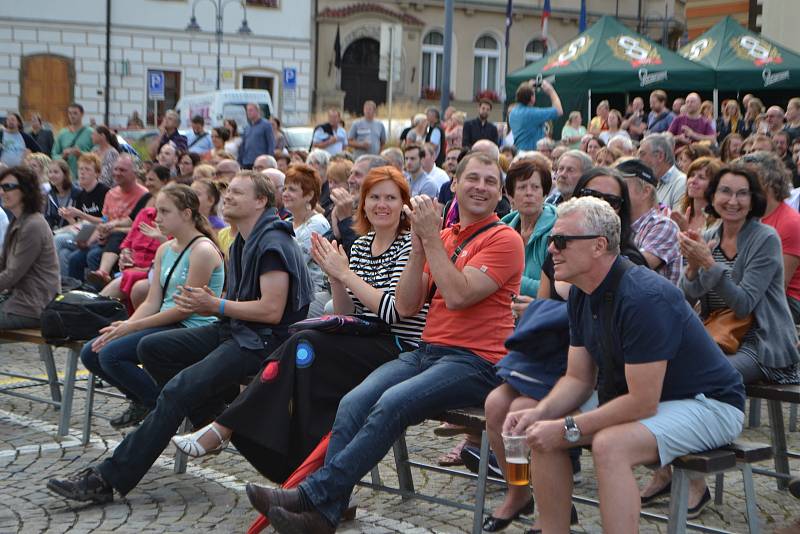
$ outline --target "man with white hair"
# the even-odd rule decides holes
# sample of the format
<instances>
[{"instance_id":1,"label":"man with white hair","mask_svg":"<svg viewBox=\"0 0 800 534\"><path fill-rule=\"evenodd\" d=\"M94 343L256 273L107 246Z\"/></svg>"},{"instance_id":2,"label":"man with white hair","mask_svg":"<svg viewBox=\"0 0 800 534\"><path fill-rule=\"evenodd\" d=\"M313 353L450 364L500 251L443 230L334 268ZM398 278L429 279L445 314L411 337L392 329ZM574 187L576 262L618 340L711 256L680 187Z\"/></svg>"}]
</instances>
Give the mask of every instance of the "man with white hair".
<instances>
[{"instance_id":1,"label":"man with white hair","mask_svg":"<svg viewBox=\"0 0 800 534\"><path fill-rule=\"evenodd\" d=\"M556 161L554 167L553 180L555 187L547 197L546 202L552 204L557 205L569 199L573 196L575 186L582 175L593 167L592 159L584 152L580 150L568 150Z\"/></svg>"},{"instance_id":2,"label":"man with white hair","mask_svg":"<svg viewBox=\"0 0 800 534\"><path fill-rule=\"evenodd\" d=\"M258 172L262 172L268 169L277 169L277 160L271 155L265 154L257 157L253 165L253 170Z\"/></svg>"},{"instance_id":3,"label":"man with white hair","mask_svg":"<svg viewBox=\"0 0 800 534\"><path fill-rule=\"evenodd\" d=\"M396 147L385 148L380 154L380 157L384 158L388 164L394 167L399 171L403 172L404 168L404 158L403 153L401 149Z\"/></svg>"},{"instance_id":4,"label":"man with white hair","mask_svg":"<svg viewBox=\"0 0 800 534\"><path fill-rule=\"evenodd\" d=\"M187 138L179 133L178 128L180 121L178 113L171 109L166 111L162 120L159 130L161 135L153 140L149 147L150 154L153 158L157 157L161 147L170 142L175 146L176 151L184 153L187 149Z\"/></svg>"},{"instance_id":5,"label":"man with white hair","mask_svg":"<svg viewBox=\"0 0 800 534\"><path fill-rule=\"evenodd\" d=\"M616 136L611 139L607 145L609 149L615 149L621 152L625 156L630 156L634 155L635 148L630 138L622 136Z\"/></svg>"},{"instance_id":6,"label":"man with white hair","mask_svg":"<svg viewBox=\"0 0 800 534\"><path fill-rule=\"evenodd\" d=\"M157 158L158 164L165 167L170 170L170 175L174 176L178 175L178 171L177 167L178 159L176 147L170 142L163 145L159 150Z\"/></svg>"},{"instance_id":7,"label":"man with white hair","mask_svg":"<svg viewBox=\"0 0 800 534\"><path fill-rule=\"evenodd\" d=\"M719 447L734 441L743 428L745 395L741 377L715 343L679 288L648 268L634 265L620 255L620 219L606 201L591 197L579 197L560 205L548 248L554 259L556 280L572 283L568 306L570 336L567 372L535 408L509 413L503 426L503 434L524 435L532 451L532 477L542 532L569 532L571 515L572 469L568 449L591 444L598 485L603 532L637 532L641 500L633 469L640 465L667 465L679 456ZM597 387L600 406L592 409L591 399Z\"/></svg>"},{"instance_id":8,"label":"man with white hair","mask_svg":"<svg viewBox=\"0 0 800 534\"><path fill-rule=\"evenodd\" d=\"M536 150L546 157L551 158L552 154L552 150L555 148L556 144L552 139L546 138L539 139L536 144Z\"/></svg>"},{"instance_id":9,"label":"man with white hair","mask_svg":"<svg viewBox=\"0 0 800 534\"><path fill-rule=\"evenodd\" d=\"M282 198L282 194L285 180L285 174L276 168L268 168L260 172L267 177L275 188L276 196L276 209L277 207L279 217L283 220L285 220L291 217L291 213L285 209Z\"/></svg>"},{"instance_id":10,"label":"man with white hair","mask_svg":"<svg viewBox=\"0 0 800 534\"><path fill-rule=\"evenodd\" d=\"M638 158L653 171L658 178L657 196L660 203L673 210L679 209L679 205L686 190L686 175L679 170L675 164L675 158L671 139L664 134L651 134L643 139L638 150Z\"/></svg>"},{"instance_id":11,"label":"man with white hair","mask_svg":"<svg viewBox=\"0 0 800 534\"><path fill-rule=\"evenodd\" d=\"M330 194L331 194L330 187L327 178L327 168L330 161L330 154L323 149L315 148L309 154L306 159L306 163L315 169L319 174L321 181L321 190L318 202L319 207L323 209L325 217L329 219L333 204Z\"/></svg>"}]
</instances>

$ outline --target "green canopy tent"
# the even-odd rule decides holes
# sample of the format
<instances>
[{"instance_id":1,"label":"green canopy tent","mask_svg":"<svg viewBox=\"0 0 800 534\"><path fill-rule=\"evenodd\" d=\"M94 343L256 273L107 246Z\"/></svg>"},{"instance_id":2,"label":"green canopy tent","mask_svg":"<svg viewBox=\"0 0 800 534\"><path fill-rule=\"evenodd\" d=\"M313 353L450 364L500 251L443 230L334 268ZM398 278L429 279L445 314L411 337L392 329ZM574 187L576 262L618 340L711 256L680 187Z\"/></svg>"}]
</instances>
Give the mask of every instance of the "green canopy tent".
<instances>
[{"instance_id":1,"label":"green canopy tent","mask_svg":"<svg viewBox=\"0 0 800 534\"><path fill-rule=\"evenodd\" d=\"M611 16L604 16L588 29L551 54L519 70L509 74L506 78L506 93L511 101L519 85L529 80L541 77L551 82L559 94L565 109L587 109L590 118L592 93L616 93L639 92L657 89L671 90L713 90L715 81L713 71L707 67L688 60L633 31ZM588 101L588 108L583 108L583 103Z\"/></svg>"},{"instance_id":2,"label":"green canopy tent","mask_svg":"<svg viewBox=\"0 0 800 534\"><path fill-rule=\"evenodd\" d=\"M678 51L680 55L700 65L712 68L715 74L714 108L718 109L718 91L800 91L800 55L793 52L743 27L733 17L728 16L694 40L687 44Z\"/></svg>"}]
</instances>

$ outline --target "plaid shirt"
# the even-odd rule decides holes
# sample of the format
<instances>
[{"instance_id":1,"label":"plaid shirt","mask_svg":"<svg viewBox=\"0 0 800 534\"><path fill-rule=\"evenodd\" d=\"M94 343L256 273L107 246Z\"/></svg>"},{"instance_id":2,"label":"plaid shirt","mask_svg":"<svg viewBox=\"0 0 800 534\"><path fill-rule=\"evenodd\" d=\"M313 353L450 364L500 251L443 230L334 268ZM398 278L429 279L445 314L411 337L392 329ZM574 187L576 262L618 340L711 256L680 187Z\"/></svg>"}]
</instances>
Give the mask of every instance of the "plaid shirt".
<instances>
[{"instance_id":1,"label":"plaid shirt","mask_svg":"<svg viewBox=\"0 0 800 534\"><path fill-rule=\"evenodd\" d=\"M682 262L678 241L678 235L679 229L676 223L667 217L660 214L656 208L652 208L631 224L634 235L634 242L641 252L647 252L662 260L662 264L655 270L676 285L679 281Z\"/></svg>"}]
</instances>

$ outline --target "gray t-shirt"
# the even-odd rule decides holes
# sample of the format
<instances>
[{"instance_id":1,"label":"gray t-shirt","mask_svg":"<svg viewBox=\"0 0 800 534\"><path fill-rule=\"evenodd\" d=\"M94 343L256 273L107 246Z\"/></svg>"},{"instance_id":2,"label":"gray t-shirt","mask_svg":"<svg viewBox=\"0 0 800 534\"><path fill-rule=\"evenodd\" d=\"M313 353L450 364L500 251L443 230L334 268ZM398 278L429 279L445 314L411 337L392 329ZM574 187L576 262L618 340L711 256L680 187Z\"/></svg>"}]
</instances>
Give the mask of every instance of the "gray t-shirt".
<instances>
[{"instance_id":1,"label":"gray t-shirt","mask_svg":"<svg viewBox=\"0 0 800 534\"><path fill-rule=\"evenodd\" d=\"M379 121L374 119L370 121L362 118L354 122L351 127L348 136L349 140L354 140L358 142L367 141L371 144L368 150L357 148L354 149L354 158L366 154L378 155L382 144L386 143L386 133L383 124Z\"/></svg>"},{"instance_id":2,"label":"gray t-shirt","mask_svg":"<svg viewBox=\"0 0 800 534\"><path fill-rule=\"evenodd\" d=\"M26 147L22 135L18 132L11 133L5 130L2 135L2 154L0 154L0 161L10 167L18 166L22 164Z\"/></svg>"}]
</instances>

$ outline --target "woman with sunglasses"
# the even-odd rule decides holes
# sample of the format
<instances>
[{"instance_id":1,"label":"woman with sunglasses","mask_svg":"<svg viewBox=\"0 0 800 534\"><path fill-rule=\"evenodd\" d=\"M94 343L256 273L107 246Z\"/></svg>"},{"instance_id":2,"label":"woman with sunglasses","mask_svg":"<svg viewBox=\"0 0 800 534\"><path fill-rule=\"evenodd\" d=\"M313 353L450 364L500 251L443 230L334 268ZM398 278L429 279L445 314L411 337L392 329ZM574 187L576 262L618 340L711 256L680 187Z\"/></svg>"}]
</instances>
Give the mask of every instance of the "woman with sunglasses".
<instances>
[{"instance_id":1,"label":"woman with sunglasses","mask_svg":"<svg viewBox=\"0 0 800 534\"><path fill-rule=\"evenodd\" d=\"M51 230L42 213L44 200L38 178L33 171L25 167L17 166L0 171L0 199L4 208L14 214L14 219L7 231L0 256L0 290L7 297L0 302L0 330L28 328L39 328L42 309L56 296L60 289L59 267Z\"/></svg>"},{"instance_id":2,"label":"woman with sunglasses","mask_svg":"<svg viewBox=\"0 0 800 534\"><path fill-rule=\"evenodd\" d=\"M747 167L735 165L721 168L712 178L705 193L710 213L721 220L721 224L701 233L691 229L679 234L680 250L687 264L679 284L691 305L700 302L700 315L704 320L715 311L729 309L739 318L753 317L752 324L742 338L737 353L728 355L729 361L741 374L745 384L760 381L786 384L799 382L797 336L785 294L781 242L776 230L759 221L767 207L766 195L757 174ZM665 468L655 471L653 478L641 493L643 505L670 494L671 470ZM712 499L703 478L689 483L688 519L697 518Z\"/></svg>"}]
</instances>

